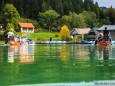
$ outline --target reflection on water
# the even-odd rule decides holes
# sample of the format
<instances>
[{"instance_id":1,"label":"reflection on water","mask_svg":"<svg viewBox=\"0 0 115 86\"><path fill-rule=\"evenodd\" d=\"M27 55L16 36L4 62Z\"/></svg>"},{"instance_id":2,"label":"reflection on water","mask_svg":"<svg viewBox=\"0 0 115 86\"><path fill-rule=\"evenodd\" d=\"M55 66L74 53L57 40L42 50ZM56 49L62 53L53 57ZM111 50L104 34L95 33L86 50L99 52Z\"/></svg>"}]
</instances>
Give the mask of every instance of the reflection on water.
<instances>
[{"instance_id":1,"label":"reflection on water","mask_svg":"<svg viewBox=\"0 0 115 86\"><path fill-rule=\"evenodd\" d=\"M8 51L8 62L9 62L13 63L15 59L17 59L21 62L23 63L26 62L31 63L29 62L34 62L34 46L26 45L23 45L19 46L9 46ZM18 58L15 57L19 56L18 57Z\"/></svg>"},{"instance_id":2,"label":"reflection on water","mask_svg":"<svg viewBox=\"0 0 115 86\"><path fill-rule=\"evenodd\" d=\"M77 83L86 82L83 84L90 82L94 83L96 81L111 80L109 81L115 80L115 46L113 45L112 45L108 47L89 45L68 44L43 44L45 45L40 44L42 45L38 45L30 46L32 45L20 46L0 46L0 70L1 68L0 74L1 78L0 79L0 85L5 86L14 85L18 85L22 84L22 86L30 84L30 86L36 85L37 86L41 86L48 83L54 84L57 83L63 83L58 86L71 86L71 82L72 84L72 86L74 86L73 83L75 83L75 86L78 86L76 85ZM31 61L31 64L27 64L30 63Z\"/></svg>"},{"instance_id":3,"label":"reflection on water","mask_svg":"<svg viewBox=\"0 0 115 86\"><path fill-rule=\"evenodd\" d=\"M98 56L97 56L99 60L115 60L114 55L115 55L114 50L115 48L112 48L115 46L113 45L114 46L110 45L99 45L101 46L97 46L97 50L98 54L97 52Z\"/></svg>"},{"instance_id":4,"label":"reflection on water","mask_svg":"<svg viewBox=\"0 0 115 86\"><path fill-rule=\"evenodd\" d=\"M111 45L100 45L96 47L98 48L97 49L99 53L99 60L103 60L102 59L104 60L108 60L109 58L109 53L111 52L109 52L111 49Z\"/></svg>"},{"instance_id":5,"label":"reflection on water","mask_svg":"<svg viewBox=\"0 0 115 86\"><path fill-rule=\"evenodd\" d=\"M111 47L111 45L99 45L98 47L97 45L98 56L99 54L98 59L99 60L103 61L103 65L101 62L97 65L100 66L111 66L111 64L109 64L109 61L111 57L111 54L110 53L112 52Z\"/></svg>"}]
</instances>

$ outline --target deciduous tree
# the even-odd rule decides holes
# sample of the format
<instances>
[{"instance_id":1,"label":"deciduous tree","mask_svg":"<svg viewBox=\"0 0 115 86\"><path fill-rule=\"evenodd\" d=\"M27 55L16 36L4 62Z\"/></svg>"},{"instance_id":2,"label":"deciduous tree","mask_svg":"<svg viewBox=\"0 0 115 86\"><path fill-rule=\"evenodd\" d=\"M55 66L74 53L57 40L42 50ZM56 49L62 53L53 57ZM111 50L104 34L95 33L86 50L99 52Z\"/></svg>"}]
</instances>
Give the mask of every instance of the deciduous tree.
<instances>
[{"instance_id":1,"label":"deciduous tree","mask_svg":"<svg viewBox=\"0 0 115 86\"><path fill-rule=\"evenodd\" d=\"M14 31L14 25L12 23L8 23L6 27L6 30L7 32L11 30Z\"/></svg>"},{"instance_id":2,"label":"deciduous tree","mask_svg":"<svg viewBox=\"0 0 115 86\"><path fill-rule=\"evenodd\" d=\"M93 28L94 27L97 20L96 18L96 14L93 12L91 12L85 11L81 13L81 15L84 19L87 26L88 27Z\"/></svg>"},{"instance_id":3,"label":"deciduous tree","mask_svg":"<svg viewBox=\"0 0 115 86\"><path fill-rule=\"evenodd\" d=\"M79 15L74 12L72 13L71 11L69 15L70 15L72 19L71 24L72 29L73 28L80 27L85 27L85 23L84 18L80 15Z\"/></svg>"},{"instance_id":4,"label":"deciduous tree","mask_svg":"<svg viewBox=\"0 0 115 86\"><path fill-rule=\"evenodd\" d=\"M62 27L60 31L60 37L63 41L64 40L68 41L70 37L70 33L69 28L65 25L63 26Z\"/></svg>"},{"instance_id":5,"label":"deciduous tree","mask_svg":"<svg viewBox=\"0 0 115 86\"><path fill-rule=\"evenodd\" d=\"M56 22L58 21L58 17L61 16L54 10L49 10L44 13L39 13L39 16L38 21L44 23L45 27L47 27L48 25L49 31L49 32L52 31L52 25Z\"/></svg>"},{"instance_id":6,"label":"deciduous tree","mask_svg":"<svg viewBox=\"0 0 115 86\"><path fill-rule=\"evenodd\" d=\"M114 25L115 23L115 9L113 7L112 9L112 5L111 7L107 9L104 13L105 13L106 17L108 17L112 25Z\"/></svg>"},{"instance_id":7,"label":"deciduous tree","mask_svg":"<svg viewBox=\"0 0 115 86\"><path fill-rule=\"evenodd\" d=\"M72 21L72 17L67 15L65 15L61 17L63 18L60 19L60 25L64 25L65 24L69 26L69 28Z\"/></svg>"},{"instance_id":8,"label":"deciduous tree","mask_svg":"<svg viewBox=\"0 0 115 86\"><path fill-rule=\"evenodd\" d=\"M20 16L17 10L14 6L13 4L6 4L4 8L3 7L2 15L2 19L4 23L5 27L8 23L12 23L13 24L17 22L20 18ZM15 20L15 21L14 22L14 20ZM18 24L17 23L17 25L18 25ZM15 28L16 28L16 27L15 26Z\"/></svg>"}]
</instances>

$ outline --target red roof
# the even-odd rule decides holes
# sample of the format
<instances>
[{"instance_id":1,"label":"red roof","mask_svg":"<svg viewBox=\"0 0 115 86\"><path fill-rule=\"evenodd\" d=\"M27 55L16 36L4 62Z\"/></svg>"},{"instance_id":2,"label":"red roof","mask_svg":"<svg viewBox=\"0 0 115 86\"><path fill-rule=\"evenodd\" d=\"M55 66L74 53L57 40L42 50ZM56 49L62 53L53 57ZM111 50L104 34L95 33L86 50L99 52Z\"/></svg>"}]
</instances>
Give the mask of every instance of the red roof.
<instances>
[{"instance_id":1,"label":"red roof","mask_svg":"<svg viewBox=\"0 0 115 86\"><path fill-rule=\"evenodd\" d=\"M21 28L34 28L33 24L31 23L18 23Z\"/></svg>"}]
</instances>

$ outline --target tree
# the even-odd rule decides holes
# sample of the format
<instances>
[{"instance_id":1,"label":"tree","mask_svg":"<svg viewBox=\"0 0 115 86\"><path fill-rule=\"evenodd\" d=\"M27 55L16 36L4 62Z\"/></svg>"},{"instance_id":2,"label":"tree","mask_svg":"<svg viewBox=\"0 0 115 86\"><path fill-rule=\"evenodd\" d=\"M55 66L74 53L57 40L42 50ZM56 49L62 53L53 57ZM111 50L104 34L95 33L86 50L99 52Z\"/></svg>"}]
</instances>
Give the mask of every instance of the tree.
<instances>
[{"instance_id":1,"label":"tree","mask_svg":"<svg viewBox=\"0 0 115 86\"><path fill-rule=\"evenodd\" d=\"M4 4L4 0L2 0L0 3L0 12L1 12L3 8L5 3Z\"/></svg>"},{"instance_id":2,"label":"tree","mask_svg":"<svg viewBox=\"0 0 115 86\"><path fill-rule=\"evenodd\" d=\"M80 13L83 11L83 0L71 0L74 11L72 12L75 12L79 14ZM72 11L71 9L70 11Z\"/></svg>"},{"instance_id":3,"label":"tree","mask_svg":"<svg viewBox=\"0 0 115 86\"><path fill-rule=\"evenodd\" d=\"M96 18L96 14L93 12L91 12L85 11L81 13L81 15L84 19L87 26L88 27L93 28L96 24L97 19Z\"/></svg>"},{"instance_id":4,"label":"tree","mask_svg":"<svg viewBox=\"0 0 115 86\"><path fill-rule=\"evenodd\" d=\"M23 0L14 0L14 4L13 2L14 6L16 6L17 9L19 13L22 17L24 17L25 11L24 12L25 7L22 6L26 3L23 3Z\"/></svg>"},{"instance_id":5,"label":"tree","mask_svg":"<svg viewBox=\"0 0 115 86\"><path fill-rule=\"evenodd\" d=\"M30 8L31 11L30 18L35 20L37 17L39 10L40 12L38 5L38 0L34 0L34 3L33 0L30 0L32 4L32 6Z\"/></svg>"},{"instance_id":6,"label":"tree","mask_svg":"<svg viewBox=\"0 0 115 86\"><path fill-rule=\"evenodd\" d=\"M63 18L60 19L60 25L64 25L65 24L69 26L69 28L72 20L72 17L70 16L65 15L61 17Z\"/></svg>"},{"instance_id":7,"label":"tree","mask_svg":"<svg viewBox=\"0 0 115 86\"><path fill-rule=\"evenodd\" d=\"M94 7L95 9L94 5L93 0L84 0L84 7L85 11L94 11Z\"/></svg>"},{"instance_id":8,"label":"tree","mask_svg":"<svg viewBox=\"0 0 115 86\"><path fill-rule=\"evenodd\" d=\"M12 23L8 23L6 27L6 30L7 32L11 30L14 31L14 27Z\"/></svg>"},{"instance_id":9,"label":"tree","mask_svg":"<svg viewBox=\"0 0 115 86\"><path fill-rule=\"evenodd\" d=\"M58 4L56 0L53 0L54 2L52 5L56 6L52 9L56 8L55 9L62 17L64 14L63 4L61 0L58 1ZM54 3L55 3L55 4L54 5ZM61 9L61 10L60 11L60 9Z\"/></svg>"},{"instance_id":10,"label":"tree","mask_svg":"<svg viewBox=\"0 0 115 86\"><path fill-rule=\"evenodd\" d=\"M49 32L52 31L53 23L54 25L56 21L57 23L57 20L60 15L54 10L49 10L44 13L39 13L39 16L38 21L42 23L42 25L45 25L46 29L48 25L49 26L48 29L49 27Z\"/></svg>"},{"instance_id":11,"label":"tree","mask_svg":"<svg viewBox=\"0 0 115 86\"><path fill-rule=\"evenodd\" d=\"M82 16L75 13L70 13L70 15L72 18L71 27L75 27L73 28L78 27L85 27L85 22L83 17Z\"/></svg>"},{"instance_id":12,"label":"tree","mask_svg":"<svg viewBox=\"0 0 115 86\"><path fill-rule=\"evenodd\" d=\"M114 25L115 23L115 9L113 7L112 9L112 5L111 7L106 10L105 9L104 15L105 13L106 17L108 17L112 25Z\"/></svg>"},{"instance_id":13,"label":"tree","mask_svg":"<svg viewBox=\"0 0 115 86\"><path fill-rule=\"evenodd\" d=\"M94 6L95 9L94 10L95 13L98 19L100 16L99 14L101 11L99 7L97 1Z\"/></svg>"},{"instance_id":14,"label":"tree","mask_svg":"<svg viewBox=\"0 0 115 86\"><path fill-rule=\"evenodd\" d=\"M70 37L70 32L67 26L66 25L62 26L62 27L60 31L60 37L63 41L64 40L68 41Z\"/></svg>"},{"instance_id":15,"label":"tree","mask_svg":"<svg viewBox=\"0 0 115 86\"><path fill-rule=\"evenodd\" d=\"M107 18L103 18L99 20L99 25L98 26L106 25L109 24L110 26L111 22L109 20L108 16Z\"/></svg>"},{"instance_id":16,"label":"tree","mask_svg":"<svg viewBox=\"0 0 115 86\"><path fill-rule=\"evenodd\" d=\"M2 16L2 22L3 20L5 27L8 23L12 23L13 24L17 22L20 18L20 16L17 10L13 5L14 4L6 4L4 8L3 7ZM14 20L15 20L15 21L14 22ZM15 28L16 28L16 27L15 26Z\"/></svg>"},{"instance_id":17,"label":"tree","mask_svg":"<svg viewBox=\"0 0 115 86\"><path fill-rule=\"evenodd\" d=\"M44 0L43 0L42 7L42 11L44 12L48 10L49 10L49 8L48 3Z\"/></svg>"}]
</instances>

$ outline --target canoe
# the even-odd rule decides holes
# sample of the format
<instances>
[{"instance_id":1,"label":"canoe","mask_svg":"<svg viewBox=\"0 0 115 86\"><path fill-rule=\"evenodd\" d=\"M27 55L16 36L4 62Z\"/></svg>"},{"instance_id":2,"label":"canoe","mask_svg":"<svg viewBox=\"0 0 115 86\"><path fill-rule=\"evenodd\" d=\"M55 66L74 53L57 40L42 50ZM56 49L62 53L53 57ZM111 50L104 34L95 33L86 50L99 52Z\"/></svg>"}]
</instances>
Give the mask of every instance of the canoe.
<instances>
[{"instance_id":1,"label":"canoe","mask_svg":"<svg viewBox=\"0 0 115 86\"><path fill-rule=\"evenodd\" d=\"M23 42L18 42L10 41L10 45L22 45L26 43Z\"/></svg>"},{"instance_id":2,"label":"canoe","mask_svg":"<svg viewBox=\"0 0 115 86\"><path fill-rule=\"evenodd\" d=\"M110 45L112 43L109 41L99 41L98 44L101 45Z\"/></svg>"}]
</instances>

